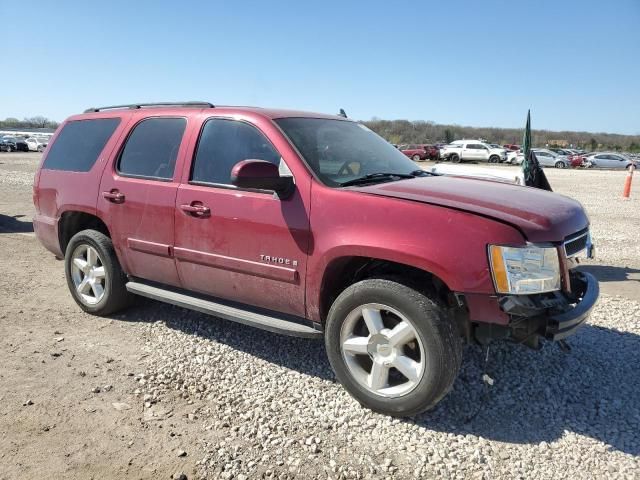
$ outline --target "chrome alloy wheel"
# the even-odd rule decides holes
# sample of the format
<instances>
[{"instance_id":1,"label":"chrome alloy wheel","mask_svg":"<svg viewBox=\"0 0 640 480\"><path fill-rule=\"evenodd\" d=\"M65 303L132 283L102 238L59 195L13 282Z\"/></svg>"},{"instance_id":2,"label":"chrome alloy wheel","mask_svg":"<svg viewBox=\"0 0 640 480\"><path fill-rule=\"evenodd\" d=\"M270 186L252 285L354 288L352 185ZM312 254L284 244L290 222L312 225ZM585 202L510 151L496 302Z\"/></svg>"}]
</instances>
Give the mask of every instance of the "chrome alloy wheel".
<instances>
[{"instance_id":1,"label":"chrome alloy wheel","mask_svg":"<svg viewBox=\"0 0 640 480\"><path fill-rule=\"evenodd\" d=\"M106 273L102 260L98 254L97 250L88 244L80 244L73 252L72 259L71 272L73 283L81 300L88 305L94 305L100 302L105 293Z\"/></svg>"},{"instance_id":2,"label":"chrome alloy wheel","mask_svg":"<svg viewBox=\"0 0 640 480\"><path fill-rule=\"evenodd\" d=\"M415 328L407 318L395 309L381 304L365 304L353 310L346 318L341 329L340 344L343 358L352 377L362 386L372 393L389 398L400 397L407 394L417 387L425 372L425 361L424 348Z\"/></svg>"}]
</instances>

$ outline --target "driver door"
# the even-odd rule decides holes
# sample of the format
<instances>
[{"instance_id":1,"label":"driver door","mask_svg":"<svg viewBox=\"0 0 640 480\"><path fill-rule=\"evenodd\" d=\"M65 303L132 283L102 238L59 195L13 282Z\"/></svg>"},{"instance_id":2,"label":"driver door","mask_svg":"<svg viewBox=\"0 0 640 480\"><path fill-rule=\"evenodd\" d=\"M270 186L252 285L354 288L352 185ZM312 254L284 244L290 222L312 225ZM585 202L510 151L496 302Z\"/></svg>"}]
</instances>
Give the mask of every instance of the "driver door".
<instances>
[{"instance_id":1,"label":"driver door","mask_svg":"<svg viewBox=\"0 0 640 480\"><path fill-rule=\"evenodd\" d=\"M194 153L191 166L187 165L175 201L175 238L174 257L183 287L219 298L299 316L305 316L305 278L310 235L309 219L301 194L301 185L297 185L294 193L283 201L270 191L240 189L231 184L230 173L236 163L249 159L265 160L279 165L282 175L291 174L280 154L264 134L254 126L244 121L212 117L205 121Z\"/></svg>"}]
</instances>

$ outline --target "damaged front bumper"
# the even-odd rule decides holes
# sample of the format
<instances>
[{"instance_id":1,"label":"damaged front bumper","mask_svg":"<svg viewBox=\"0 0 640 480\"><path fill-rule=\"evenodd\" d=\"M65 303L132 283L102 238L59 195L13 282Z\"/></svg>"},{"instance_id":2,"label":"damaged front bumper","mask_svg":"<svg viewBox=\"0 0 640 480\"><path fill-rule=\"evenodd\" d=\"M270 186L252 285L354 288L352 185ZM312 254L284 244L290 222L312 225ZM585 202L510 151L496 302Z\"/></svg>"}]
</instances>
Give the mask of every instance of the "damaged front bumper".
<instances>
[{"instance_id":1,"label":"damaged front bumper","mask_svg":"<svg viewBox=\"0 0 640 480\"><path fill-rule=\"evenodd\" d=\"M560 291L543 294L531 295L509 295L501 296L498 300L499 306L504 313L508 314L510 319L508 325L502 326L492 325L480 326L476 330L476 340L483 344L491 340L501 338L510 338L515 341L537 349L540 337L552 341L562 340L573 334L585 323L599 296L599 287L597 279L589 273L573 270L569 273L571 292Z\"/></svg>"}]
</instances>

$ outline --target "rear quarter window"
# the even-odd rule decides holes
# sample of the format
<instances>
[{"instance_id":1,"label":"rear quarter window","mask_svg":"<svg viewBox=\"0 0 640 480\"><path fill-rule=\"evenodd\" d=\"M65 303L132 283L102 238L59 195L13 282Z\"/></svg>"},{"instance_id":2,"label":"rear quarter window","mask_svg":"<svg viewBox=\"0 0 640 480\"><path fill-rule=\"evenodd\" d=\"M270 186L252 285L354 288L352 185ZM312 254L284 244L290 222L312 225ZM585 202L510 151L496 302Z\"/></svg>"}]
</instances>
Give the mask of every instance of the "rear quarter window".
<instances>
[{"instance_id":1,"label":"rear quarter window","mask_svg":"<svg viewBox=\"0 0 640 480\"><path fill-rule=\"evenodd\" d=\"M92 168L101 152L121 121L120 117L119 118L94 119L71 121L65 125L54 143L49 146L49 150L43 165L45 169L81 172L87 172Z\"/></svg>"}]
</instances>

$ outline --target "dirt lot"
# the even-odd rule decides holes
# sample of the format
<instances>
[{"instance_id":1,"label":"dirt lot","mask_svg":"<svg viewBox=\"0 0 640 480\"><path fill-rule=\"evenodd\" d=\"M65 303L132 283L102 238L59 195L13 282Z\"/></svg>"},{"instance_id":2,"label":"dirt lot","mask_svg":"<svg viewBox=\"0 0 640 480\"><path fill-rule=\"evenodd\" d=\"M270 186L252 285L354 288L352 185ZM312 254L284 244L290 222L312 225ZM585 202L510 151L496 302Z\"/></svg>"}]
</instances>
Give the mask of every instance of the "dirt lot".
<instances>
[{"instance_id":1,"label":"dirt lot","mask_svg":"<svg viewBox=\"0 0 640 480\"><path fill-rule=\"evenodd\" d=\"M640 183L636 178L631 202L620 200L625 172L546 170L554 190L582 201L590 216L599 258L582 267L600 278L603 296L589 324L570 340L572 350L568 355L549 343L538 353L505 343L493 352L490 373L497 380L479 414L469 421L482 397L480 348L467 347L462 372L453 392L434 411L406 421L394 420L362 410L334 381L320 343L281 337L142 299L133 309L107 320L82 313L67 293L62 264L40 246L32 232L31 183L40 154L0 154L0 478L179 478L180 472L189 478L408 478L444 476L450 478L592 478L597 477L640 478L640 292Z\"/></svg>"}]
</instances>

